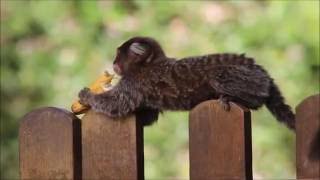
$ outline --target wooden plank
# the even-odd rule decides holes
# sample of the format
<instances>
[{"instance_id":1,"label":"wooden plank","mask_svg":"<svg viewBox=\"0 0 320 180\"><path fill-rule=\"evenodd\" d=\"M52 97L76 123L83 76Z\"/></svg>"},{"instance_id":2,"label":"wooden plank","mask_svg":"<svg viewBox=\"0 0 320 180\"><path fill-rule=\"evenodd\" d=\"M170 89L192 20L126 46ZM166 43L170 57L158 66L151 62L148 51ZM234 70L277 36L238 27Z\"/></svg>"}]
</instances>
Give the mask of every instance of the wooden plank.
<instances>
[{"instance_id":1,"label":"wooden plank","mask_svg":"<svg viewBox=\"0 0 320 180\"><path fill-rule=\"evenodd\" d=\"M242 108L232 103L230 111L228 112L223 109L219 101L213 100L201 103L190 112L189 125L189 140L190 162L190 179L196 180L233 179L252 179L252 160L251 137L251 126L250 111L245 108Z\"/></svg>"},{"instance_id":2,"label":"wooden plank","mask_svg":"<svg viewBox=\"0 0 320 180\"><path fill-rule=\"evenodd\" d=\"M83 164L83 179L121 179L125 180L144 179L143 170L143 126L137 121L136 121L134 116L123 119L111 119L102 114L90 111L82 118L82 124Z\"/></svg>"},{"instance_id":3,"label":"wooden plank","mask_svg":"<svg viewBox=\"0 0 320 180\"><path fill-rule=\"evenodd\" d=\"M52 107L45 107L32 111L23 117L20 124L19 135L20 175L21 179L79 179L81 175L81 165L80 167L81 159L81 143L80 120L76 118L73 114L65 110Z\"/></svg>"},{"instance_id":4,"label":"wooden plank","mask_svg":"<svg viewBox=\"0 0 320 180\"><path fill-rule=\"evenodd\" d=\"M297 175L298 179L320 179L320 96L319 94L307 98L297 106L296 111L296 149L297 171Z\"/></svg>"}]
</instances>

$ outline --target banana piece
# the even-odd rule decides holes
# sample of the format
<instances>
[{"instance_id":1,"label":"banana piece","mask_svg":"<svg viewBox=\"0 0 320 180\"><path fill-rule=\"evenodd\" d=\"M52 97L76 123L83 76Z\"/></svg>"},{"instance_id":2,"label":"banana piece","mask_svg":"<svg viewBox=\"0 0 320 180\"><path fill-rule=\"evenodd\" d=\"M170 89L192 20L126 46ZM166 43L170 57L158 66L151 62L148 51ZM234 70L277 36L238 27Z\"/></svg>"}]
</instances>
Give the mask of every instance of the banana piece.
<instances>
[{"instance_id":1,"label":"banana piece","mask_svg":"<svg viewBox=\"0 0 320 180\"><path fill-rule=\"evenodd\" d=\"M103 93L106 89L106 87L111 86L111 80L113 79L113 75L109 74L106 70L103 75L102 75L97 79L96 79L94 83L92 83L89 87L90 91L96 94ZM83 105L78 101L80 100L78 100L74 102L71 107L72 112L77 115L82 114L89 110L91 108L88 106Z\"/></svg>"}]
</instances>

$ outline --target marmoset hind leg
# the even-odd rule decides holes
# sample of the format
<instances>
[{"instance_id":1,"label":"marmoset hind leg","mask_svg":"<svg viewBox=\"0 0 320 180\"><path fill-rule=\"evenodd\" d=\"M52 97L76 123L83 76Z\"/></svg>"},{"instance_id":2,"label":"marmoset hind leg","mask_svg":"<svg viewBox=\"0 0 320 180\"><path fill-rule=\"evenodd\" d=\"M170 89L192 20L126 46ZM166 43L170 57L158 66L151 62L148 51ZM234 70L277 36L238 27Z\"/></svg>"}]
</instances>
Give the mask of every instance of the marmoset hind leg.
<instances>
[{"instance_id":1,"label":"marmoset hind leg","mask_svg":"<svg viewBox=\"0 0 320 180\"><path fill-rule=\"evenodd\" d=\"M260 97L249 97L249 95L245 101L243 98L235 97L227 95L220 95L218 99L218 100L223 108L225 110L229 112L231 107L230 102L232 102L236 104L239 104L247 108L255 110L259 108L265 103L265 99Z\"/></svg>"}]
</instances>

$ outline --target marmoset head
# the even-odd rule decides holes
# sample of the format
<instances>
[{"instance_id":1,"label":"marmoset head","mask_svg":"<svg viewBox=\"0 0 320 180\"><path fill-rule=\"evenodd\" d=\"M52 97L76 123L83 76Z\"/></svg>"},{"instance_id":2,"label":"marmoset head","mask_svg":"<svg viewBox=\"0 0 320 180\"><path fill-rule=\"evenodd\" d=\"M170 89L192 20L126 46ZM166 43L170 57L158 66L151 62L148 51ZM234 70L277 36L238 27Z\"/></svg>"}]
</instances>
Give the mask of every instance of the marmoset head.
<instances>
[{"instance_id":1,"label":"marmoset head","mask_svg":"<svg viewBox=\"0 0 320 180\"><path fill-rule=\"evenodd\" d=\"M153 63L156 59L166 56L165 55L161 47L156 40L153 39L148 37L135 37L130 39L117 48L117 54L113 63L113 67L115 72L119 75L123 75L135 69L140 68L149 63Z\"/></svg>"}]
</instances>

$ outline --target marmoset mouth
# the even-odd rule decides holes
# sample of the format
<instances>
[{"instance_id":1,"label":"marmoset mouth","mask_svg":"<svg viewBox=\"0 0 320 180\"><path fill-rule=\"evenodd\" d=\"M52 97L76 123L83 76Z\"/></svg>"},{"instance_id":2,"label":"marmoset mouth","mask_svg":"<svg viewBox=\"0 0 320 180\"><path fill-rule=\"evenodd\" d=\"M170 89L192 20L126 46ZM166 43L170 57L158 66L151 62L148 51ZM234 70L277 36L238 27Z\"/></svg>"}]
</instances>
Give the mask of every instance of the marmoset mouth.
<instances>
[{"instance_id":1,"label":"marmoset mouth","mask_svg":"<svg viewBox=\"0 0 320 180\"><path fill-rule=\"evenodd\" d=\"M113 64L113 69L116 74L121 75L122 73L120 66L117 64Z\"/></svg>"}]
</instances>

